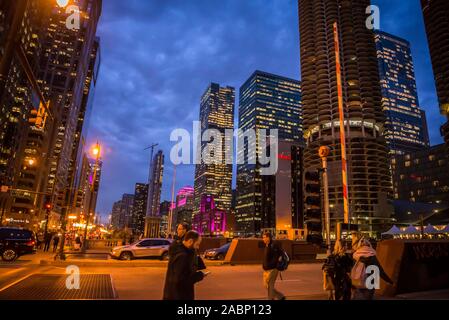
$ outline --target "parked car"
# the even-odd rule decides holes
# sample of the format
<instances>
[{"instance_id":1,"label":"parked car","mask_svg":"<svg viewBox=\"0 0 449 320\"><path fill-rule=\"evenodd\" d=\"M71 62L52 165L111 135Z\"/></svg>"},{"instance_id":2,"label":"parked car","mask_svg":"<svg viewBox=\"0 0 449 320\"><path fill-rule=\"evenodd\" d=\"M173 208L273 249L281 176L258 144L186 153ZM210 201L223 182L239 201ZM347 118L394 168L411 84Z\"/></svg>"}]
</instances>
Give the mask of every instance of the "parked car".
<instances>
[{"instance_id":1,"label":"parked car","mask_svg":"<svg viewBox=\"0 0 449 320\"><path fill-rule=\"evenodd\" d=\"M121 246L116 247L111 250L110 255L113 258L124 260L131 260L141 258L159 257L162 260L168 260L168 250L173 240L169 239L156 238L154 239L143 239L129 245Z\"/></svg>"},{"instance_id":2,"label":"parked car","mask_svg":"<svg viewBox=\"0 0 449 320\"><path fill-rule=\"evenodd\" d=\"M229 249L230 248L231 242L229 242L219 248L211 249L209 249L204 252L204 256L206 259L215 260L224 260Z\"/></svg>"},{"instance_id":3,"label":"parked car","mask_svg":"<svg viewBox=\"0 0 449 320\"><path fill-rule=\"evenodd\" d=\"M18 257L29 254L34 254L36 251L36 237L33 231L17 228L9 228L2 227L0 230L0 254L3 261L8 261L8 262L16 260Z\"/></svg>"}]
</instances>

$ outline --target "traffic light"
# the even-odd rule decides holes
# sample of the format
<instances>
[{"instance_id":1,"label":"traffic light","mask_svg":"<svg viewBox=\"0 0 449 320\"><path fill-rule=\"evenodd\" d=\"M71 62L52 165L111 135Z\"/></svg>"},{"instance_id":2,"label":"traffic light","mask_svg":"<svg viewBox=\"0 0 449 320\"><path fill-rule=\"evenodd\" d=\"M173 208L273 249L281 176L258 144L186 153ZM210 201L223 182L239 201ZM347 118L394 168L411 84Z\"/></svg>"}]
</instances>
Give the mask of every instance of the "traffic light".
<instances>
[{"instance_id":1,"label":"traffic light","mask_svg":"<svg viewBox=\"0 0 449 320\"><path fill-rule=\"evenodd\" d=\"M32 109L30 114L29 121L30 125L32 125L39 129L44 129L47 118L47 109L49 108L49 104L48 102L46 107L42 102L41 102L38 110L34 109Z\"/></svg>"},{"instance_id":2,"label":"traffic light","mask_svg":"<svg viewBox=\"0 0 449 320\"><path fill-rule=\"evenodd\" d=\"M321 175L319 170L315 170L306 172L304 177L305 183L305 207L304 222L307 227L308 232L312 234L322 234L322 223L321 200Z\"/></svg>"},{"instance_id":3,"label":"traffic light","mask_svg":"<svg viewBox=\"0 0 449 320\"><path fill-rule=\"evenodd\" d=\"M52 208L52 203L51 198L50 196L46 196L45 199L44 204L44 208L48 211L50 211Z\"/></svg>"}]
</instances>

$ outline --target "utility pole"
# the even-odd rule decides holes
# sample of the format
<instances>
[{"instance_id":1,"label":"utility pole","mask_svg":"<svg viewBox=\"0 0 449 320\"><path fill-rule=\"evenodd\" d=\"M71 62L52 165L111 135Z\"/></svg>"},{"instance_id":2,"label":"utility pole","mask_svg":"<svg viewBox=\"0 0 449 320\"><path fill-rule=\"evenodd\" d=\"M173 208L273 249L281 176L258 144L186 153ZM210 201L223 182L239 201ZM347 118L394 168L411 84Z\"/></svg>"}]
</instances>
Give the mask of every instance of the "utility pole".
<instances>
[{"instance_id":1,"label":"utility pole","mask_svg":"<svg viewBox=\"0 0 449 320\"><path fill-rule=\"evenodd\" d=\"M330 148L326 146L319 147L319 155L322 161L323 173L323 177L324 199L325 222L326 243L327 247L327 255L330 255L332 251L331 249L330 228L330 221L329 198L328 178L327 169L327 158L330 153Z\"/></svg>"}]
</instances>

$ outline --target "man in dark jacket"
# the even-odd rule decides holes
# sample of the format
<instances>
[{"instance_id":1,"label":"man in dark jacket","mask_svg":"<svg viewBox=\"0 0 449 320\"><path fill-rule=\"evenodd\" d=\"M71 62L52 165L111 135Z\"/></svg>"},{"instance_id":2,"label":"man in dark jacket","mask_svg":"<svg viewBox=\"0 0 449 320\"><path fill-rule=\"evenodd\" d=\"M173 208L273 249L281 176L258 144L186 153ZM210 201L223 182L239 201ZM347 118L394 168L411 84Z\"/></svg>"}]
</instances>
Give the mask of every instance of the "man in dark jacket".
<instances>
[{"instance_id":1,"label":"man in dark jacket","mask_svg":"<svg viewBox=\"0 0 449 320\"><path fill-rule=\"evenodd\" d=\"M170 256L176 251L176 247L181 246L185 235L189 230L189 228L188 224L184 223L180 223L177 227L177 233L174 238L174 240L170 246L169 249L169 256Z\"/></svg>"},{"instance_id":2,"label":"man in dark jacket","mask_svg":"<svg viewBox=\"0 0 449 320\"><path fill-rule=\"evenodd\" d=\"M201 242L201 237L196 231L190 231L185 234L181 245L174 246L169 259L165 282L163 300L194 300L194 284L202 280L207 273L206 272L198 271L195 265L196 253Z\"/></svg>"},{"instance_id":3,"label":"man in dark jacket","mask_svg":"<svg viewBox=\"0 0 449 320\"><path fill-rule=\"evenodd\" d=\"M285 296L280 292L275 289L275 283L277 279L279 271L277 269L278 262L281 255L281 250L279 246L273 242L272 235L268 232L263 233L263 241L265 245L263 261L263 271L264 269L263 278L263 282L264 286L268 291L268 299L273 300L277 299L280 300L284 300Z\"/></svg>"}]
</instances>

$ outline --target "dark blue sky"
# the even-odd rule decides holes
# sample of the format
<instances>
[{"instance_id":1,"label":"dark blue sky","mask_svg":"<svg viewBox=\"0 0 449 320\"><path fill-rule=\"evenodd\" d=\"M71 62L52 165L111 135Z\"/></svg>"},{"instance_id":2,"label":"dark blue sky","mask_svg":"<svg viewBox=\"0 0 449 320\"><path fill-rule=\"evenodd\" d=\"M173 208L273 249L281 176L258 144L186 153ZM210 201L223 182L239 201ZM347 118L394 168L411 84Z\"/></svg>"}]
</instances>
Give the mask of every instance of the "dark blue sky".
<instances>
[{"instance_id":1,"label":"dark blue sky","mask_svg":"<svg viewBox=\"0 0 449 320\"><path fill-rule=\"evenodd\" d=\"M104 146L104 165L98 207L98 211L105 216L110 212L113 202L119 199L123 193L133 193L135 182L147 182L149 154L144 148L157 141L166 154L166 160L162 199L170 199L172 168L168 155L172 145L169 140L170 132L176 128L184 128L191 131L192 121L198 120L200 97L211 81L239 88L254 70L258 69L300 80L297 0L126 0L103 0L103 14L98 31L102 44L102 64L89 133L89 142L101 141ZM381 30L403 37L411 42L415 66L420 105L426 110L432 144L441 143L439 128L444 119L439 115L431 65L419 0L375 0L381 11ZM177 189L188 184L193 185L194 166L180 166L178 170Z\"/></svg>"}]
</instances>

